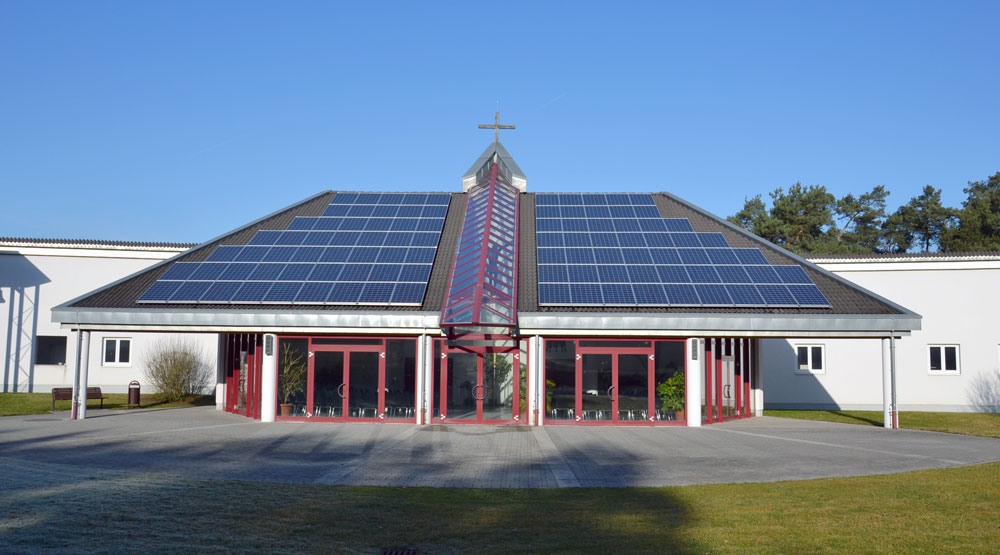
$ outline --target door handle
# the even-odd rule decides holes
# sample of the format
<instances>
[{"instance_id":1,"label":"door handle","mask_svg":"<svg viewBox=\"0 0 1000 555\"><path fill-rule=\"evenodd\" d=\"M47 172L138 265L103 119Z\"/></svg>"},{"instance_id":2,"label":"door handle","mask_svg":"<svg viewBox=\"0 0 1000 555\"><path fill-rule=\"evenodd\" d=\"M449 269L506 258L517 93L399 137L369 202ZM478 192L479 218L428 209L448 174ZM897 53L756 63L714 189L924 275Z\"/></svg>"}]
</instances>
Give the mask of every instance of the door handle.
<instances>
[{"instance_id":1,"label":"door handle","mask_svg":"<svg viewBox=\"0 0 1000 555\"><path fill-rule=\"evenodd\" d=\"M343 399L344 398L344 394L343 392L344 388L346 385L345 383L341 383L337 391L339 396Z\"/></svg>"},{"instance_id":2,"label":"door handle","mask_svg":"<svg viewBox=\"0 0 1000 555\"><path fill-rule=\"evenodd\" d=\"M477 389L481 389L483 394L482 396L477 396L473 393L473 398L478 401L479 400L483 400L485 397L485 387L482 385L477 385L473 387L473 392Z\"/></svg>"},{"instance_id":3,"label":"door handle","mask_svg":"<svg viewBox=\"0 0 1000 555\"><path fill-rule=\"evenodd\" d=\"M612 395L612 391L616 388L613 386L612 386L608 388L607 393L607 397L611 400L613 401L614 399Z\"/></svg>"}]
</instances>

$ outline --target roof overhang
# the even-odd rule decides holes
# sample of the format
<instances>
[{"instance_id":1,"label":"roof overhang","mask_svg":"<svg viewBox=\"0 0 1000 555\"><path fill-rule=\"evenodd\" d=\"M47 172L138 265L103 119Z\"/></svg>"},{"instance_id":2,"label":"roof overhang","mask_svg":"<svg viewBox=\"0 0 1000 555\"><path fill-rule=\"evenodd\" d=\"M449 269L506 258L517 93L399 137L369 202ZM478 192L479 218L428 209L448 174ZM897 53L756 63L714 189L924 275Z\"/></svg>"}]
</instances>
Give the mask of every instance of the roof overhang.
<instances>
[{"instance_id":1,"label":"roof overhang","mask_svg":"<svg viewBox=\"0 0 1000 555\"><path fill-rule=\"evenodd\" d=\"M738 314L633 314L609 313L523 313L519 314L519 335L650 336L689 336L718 335L752 337L885 337L890 334L903 335L920 328L920 316L915 314L895 315L837 315L815 314L792 315ZM278 312L259 310L202 311L198 310L67 308L53 309L53 321L69 329L207 332L336 333L377 333L386 335L440 333L439 312L412 311L376 313L361 311Z\"/></svg>"},{"instance_id":2,"label":"roof overhang","mask_svg":"<svg viewBox=\"0 0 1000 555\"><path fill-rule=\"evenodd\" d=\"M667 336L718 335L752 337L864 337L884 337L890 334L901 335L920 328L920 316L915 314L901 315L838 315L816 314L791 315L719 314L617 314L595 313L547 313L523 313L519 315L520 331L522 335L565 335L644 336Z\"/></svg>"}]
</instances>

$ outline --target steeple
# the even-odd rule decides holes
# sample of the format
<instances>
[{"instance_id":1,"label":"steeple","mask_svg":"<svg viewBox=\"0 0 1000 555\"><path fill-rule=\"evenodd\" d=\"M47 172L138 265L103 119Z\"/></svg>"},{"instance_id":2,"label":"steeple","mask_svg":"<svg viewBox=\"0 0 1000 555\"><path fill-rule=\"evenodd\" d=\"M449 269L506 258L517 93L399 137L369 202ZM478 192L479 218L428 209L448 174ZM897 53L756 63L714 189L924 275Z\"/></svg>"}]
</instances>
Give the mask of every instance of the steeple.
<instances>
[{"instance_id":1,"label":"steeple","mask_svg":"<svg viewBox=\"0 0 1000 555\"><path fill-rule=\"evenodd\" d=\"M463 192L467 192L480 181L481 176L477 177L484 168L498 162L501 169L506 169L509 174L508 178L510 184L521 192L526 192L526 177L510 154L499 141L495 141L486 148L482 154L470 167L462 177Z\"/></svg>"}]
</instances>

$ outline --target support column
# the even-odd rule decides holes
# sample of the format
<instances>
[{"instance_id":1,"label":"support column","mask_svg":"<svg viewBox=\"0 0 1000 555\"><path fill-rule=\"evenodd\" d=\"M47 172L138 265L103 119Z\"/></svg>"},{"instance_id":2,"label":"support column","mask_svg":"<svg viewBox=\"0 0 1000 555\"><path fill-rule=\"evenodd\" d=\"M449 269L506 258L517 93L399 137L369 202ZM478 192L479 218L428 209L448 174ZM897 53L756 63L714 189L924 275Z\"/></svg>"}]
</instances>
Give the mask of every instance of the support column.
<instances>
[{"instance_id":1,"label":"support column","mask_svg":"<svg viewBox=\"0 0 1000 555\"><path fill-rule=\"evenodd\" d=\"M71 361L73 368L74 379L72 396L71 419L76 421L78 413L78 406L80 379L80 364L81 350L82 332L79 329L75 330L73 354Z\"/></svg>"},{"instance_id":2,"label":"support column","mask_svg":"<svg viewBox=\"0 0 1000 555\"><path fill-rule=\"evenodd\" d=\"M527 401L526 406L527 414L523 415L528 425L532 426L537 425L537 419L538 401L537 397L538 391L537 375L538 371L536 358L537 348L536 340L538 336L532 336L527 339L527 376L525 381L527 389L525 393Z\"/></svg>"},{"instance_id":3,"label":"support column","mask_svg":"<svg viewBox=\"0 0 1000 555\"><path fill-rule=\"evenodd\" d=\"M427 398L426 387L427 382L426 377L426 361L427 363L426 351L427 335L423 334L417 337L416 351L415 388L417 393L416 397L415 416L415 424L424 424L425 402Z\"/></svg>"},{"instance_id":4,"label":"support column","mask_svg":"<svg viewBox=\"0 0 1000 555\"><path fill-rule=\"evenodd\" d=\"M89 358L90 342L90 331L82 331L81 336L81 353L79 371L80 378L77 396L79 403L77 414L77 419L81 420L86 418L87 406L86 402L88 383Z\"/></svg>"},{"instance_id":5,"label":"support column","mask_svg":"<svg viewBox=\"0 0 1000 555\"><path fill-rule=\"evenodd\" d=\"M686 366L686 424L690 427L698 427L702 426L701 401L701 385L705 353L702 347L702 341L698 338L688 338L686 348L687 355Z\"/></svg>"},{"instance_id":6,"label":"support column","mask_svg":"<svg viewBox=\"0 0 1000 555\"><path fill-rule=\"evenodd\" d=\"M434 388L439 386L434 381L434 336L428 335L425 339L424 360L425 382L425 388L422 394L425 395L425 402L422 423L429 424L433 422L433 411L435 408L439 411L440 407L432 407L432 401L434 397Z\"/></svg>"},{"instance_id":7,"label":"support column","mask_svg":"<svg viewBox=\"0 0 1000 555\"><path fill-rule=\"evenodd\" d=\"M261 381L260 385L261 399L261 422L274 422L276 418L277 404L277 346L277 337L273 334L264 334L264 346L261 364Z\"/></svg>"},{"instance_id":8,"label":"support column","mask_svg":"<svg viewBox=\"0 0 1000 555\"><path fill-rule=\"evenodd\" d=\"M216 410L223 411L225 404L225 381L228 347L228 334L219 333L217 343L217 359L215 397Z\"/></svg>"},{"instance_id":9,"label":"support column","mask_svg":"<svg viewBox=\"0 0 1000 555\"><path fill-rule=\"evenodd\" d=\"M762 376L761 365L762 361L760 345L760 339L755 338L751 340L751 355L750 359L752 366L751 378L752 398L754 403L753 410L755 416L763 416L764 404L764 387L762 383Z\"/></svg>"},{"instance_id":10,"label":"support column","mask_svg":"<svg viewBox=\"0 0 1000 555\"><path fill-rule=\"evenodd\" d=\"M892 429L892 382L891 367L890 338L882 338L881 342L882 352L882 370L883 392L883 428Z\"/></svg>"},{"instance_id":11,"label":"support column","mask_svg":"<svg viewBox=\"0 0 1000 555\"><path fill-rule=\"evenodd\" d=\"M545 365L544 337L540 336L535 336L535 355L534 357L535 365L538 370L535 377L537 397L537 406L539 407L536 420L538 426L544 425L546 416L546 398Z\"/></svg>"}]
</instances>

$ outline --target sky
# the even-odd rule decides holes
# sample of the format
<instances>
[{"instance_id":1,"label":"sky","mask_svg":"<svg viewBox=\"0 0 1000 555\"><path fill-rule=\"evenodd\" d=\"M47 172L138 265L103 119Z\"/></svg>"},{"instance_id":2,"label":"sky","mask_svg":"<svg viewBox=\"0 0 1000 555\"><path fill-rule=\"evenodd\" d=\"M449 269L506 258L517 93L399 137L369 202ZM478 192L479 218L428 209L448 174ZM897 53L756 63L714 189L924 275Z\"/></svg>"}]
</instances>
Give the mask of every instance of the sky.
<instances>
[{"instance_id":1,"label":"sky","mask_svg":"<svg viewBox=\"0 0 1000 555\"><path fill-rule=\"evenodd\" d=\"M1000 2L833 1L759 2L477 2L43 1L0 0L0 236L200 243L325 190L461 191L460 177L493 139L493 130L478 130L500 110L501 123L517 125L500 137L527 177L529 192L668 191L723 217L736 213L747 198L793 184L822 185L838 197L886 185L891 210L919 194L927 183L942 190L945 205L960 207L967 183L1000 172L1000 44L995 38Z\"/></svg>"}]
</instances>

